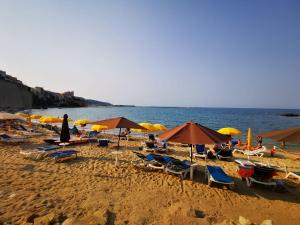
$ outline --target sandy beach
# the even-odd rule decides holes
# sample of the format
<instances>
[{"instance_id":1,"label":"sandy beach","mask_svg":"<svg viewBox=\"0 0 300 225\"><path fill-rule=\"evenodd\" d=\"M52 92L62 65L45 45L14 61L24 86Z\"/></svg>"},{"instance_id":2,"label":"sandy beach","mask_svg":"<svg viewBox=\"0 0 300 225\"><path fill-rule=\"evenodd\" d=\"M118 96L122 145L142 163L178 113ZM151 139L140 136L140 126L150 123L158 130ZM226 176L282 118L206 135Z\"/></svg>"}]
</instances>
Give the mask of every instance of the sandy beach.
<instances>
[{"instance_id":1,"label":"sandy beach","mask_svg":"<svg viewBox=\"0 0 300 225\"><path fill-rule=\"evenodd\" d=\"M27 144L12 145L0 144L1 171L0 188L0 221L4 224L31 224L34 220L37 225L39 217L44 222L48 216L54 222L48 224L61 224L67 220L66 224L238 224L239 216L243 216L252 222L258 224L267 219L271 219L274 224L300 224L300 210L300 181L293 179L285 180L285 172L280 173L275 178L284 182L286 189L274 191L270 188L257 185L251 188L247 187L245 182L240 179L236 171L236 163L216 160L206 161L210 165L221 165L226 173L234 177L235 187L232 191L224 187L209 187L204 179L205 161L200 159L194 160L198 165L193 181L188 179L181 180L178 176L136 167L131 162L137 159L132 151L137 151L142 140L121 141L120 166L115 166L115 156L111 153L116 150L114 144L107 148L102 148L92 144L75 146L70 149L80 150L78 158L62 163L56 163L50 159L36 160L26 159L20 154L20 150L28 150L44 145L43 140L46 136L31 138ZM300 162L294 160L296 155L278 152L275 158L265 157L252 157L252 159L279 165L286 165L290 171L300 171ZM189 148L176 144L171 144L169 155L188 160ZM107 134L111 140L116 141L116 137ZM234 154L235 158L244 158L239 154Z\"/></svg>"}]
</instances>

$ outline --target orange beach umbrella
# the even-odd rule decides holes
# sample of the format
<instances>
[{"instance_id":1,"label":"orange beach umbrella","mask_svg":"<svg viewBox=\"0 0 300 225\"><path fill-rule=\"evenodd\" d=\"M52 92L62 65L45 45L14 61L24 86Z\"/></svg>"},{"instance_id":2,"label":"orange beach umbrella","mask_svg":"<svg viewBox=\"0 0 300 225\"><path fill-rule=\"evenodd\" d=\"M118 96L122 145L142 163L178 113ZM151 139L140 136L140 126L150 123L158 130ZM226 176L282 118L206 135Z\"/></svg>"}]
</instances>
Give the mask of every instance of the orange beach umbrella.
<instances>
[{"instance_id":1,"label":"orange beach umbrella","mask_svg":"<svg viewBox=\"0 0 300 225\"><path fill-rule=\"evenodd\" d=\"M227 141L228 137L213 130L197 123L189 122L188 122L167 131L159 135L159 138L163 140L168 141L182 143L187 144L191 144L191 149L190 153L191 161L192 163L192 145L199 144L209 144L222 143Z\"/></svg>"},{"instance_id":2,"label":"orange beach umbrella","mask_svg":"<svg viewBox=\"0 0 300 225\"><path fill-rule=\"evenodd\" d=\"M112 118L98 121L92 122L89 124L98 125L102 125L107 127L107 129L114 129L119 128L118 143L118 149L119 147L120 137L122 128L135 129L145 129L145 128L134 122L126 118L122 117L115 117L117 118Z\"/></svg>"}]
</instances>

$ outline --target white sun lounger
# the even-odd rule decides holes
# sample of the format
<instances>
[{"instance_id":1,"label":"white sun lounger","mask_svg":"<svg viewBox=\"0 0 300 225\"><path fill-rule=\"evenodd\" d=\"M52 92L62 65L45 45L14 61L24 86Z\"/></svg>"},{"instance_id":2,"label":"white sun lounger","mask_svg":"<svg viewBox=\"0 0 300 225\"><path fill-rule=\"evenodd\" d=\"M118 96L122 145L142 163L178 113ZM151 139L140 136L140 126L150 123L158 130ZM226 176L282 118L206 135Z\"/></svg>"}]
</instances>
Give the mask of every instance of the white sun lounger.
<instances>
[{"instance_id":1,"label":"white sun lounger","mask_svg":"<svg viewBox=\"0 0 300 225\"><path fill-rule=\"evenodd\" d=\"M233 152L234 153L236 152L241 153L248 156L248 158L251 156L256 156L263 157L265 152L267 152L267 148L264 146L262 146L262 148L254 150L248 150L234 149Z\"/></svg>"},{"instance_id":2,"label":"white sun lounger","mask_svg":"<svg viewBox=\"0 0 300 225\"><path fill-rule=\"evenodd\" d=\"M286 179L291 176L299 179L300 181L300 172L290 172L286 175L285 179L286 177Z\"/></svg>"}]
</instances>

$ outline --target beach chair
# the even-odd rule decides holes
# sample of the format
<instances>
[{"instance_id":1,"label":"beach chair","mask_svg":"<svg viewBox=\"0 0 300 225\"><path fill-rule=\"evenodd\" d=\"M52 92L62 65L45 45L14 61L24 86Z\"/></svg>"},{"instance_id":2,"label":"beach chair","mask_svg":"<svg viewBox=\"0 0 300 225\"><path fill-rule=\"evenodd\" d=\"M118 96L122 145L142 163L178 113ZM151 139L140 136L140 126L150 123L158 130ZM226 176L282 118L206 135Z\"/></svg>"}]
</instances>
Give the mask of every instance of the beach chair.
<instances>
[{"instance_id":1,"label":"beach chair","mask_svg":"<svg viewBox=\"0 0 300 225\"><path fill-rule=\"evenodd\" d=\"M287 179L289 177L294 177L299 179L300 181L300 172L289 172L286 176L285 178Z\"/></svg>"},{"instance_id":2,"label":"beach chair","mask_svg":"<svg viewBox=\"0 0 300 225\"><path fill-rule=\"evenodd\" d=\"M108 147L109 141L110 140L105 139L102 139L98 140L98 146L101 147Z\"/></svg>"},{"instance_id":3,"label":"beach chair","mask_svg":"<svg viewBox=\"0 0 300 225\"><path fill-rule=\"evenodd\" d=\"M11 144L15 144L22 143L28 141L28 139L24 138L20 138L10 137L9 135L5 134L1 134L0 137L0 142L5 143Z\"/></svg>"},{"instance_id":4,"label":"beach chair","mask_svg":"<svg viewBox=\"0 0 300 225\"><path fill-rule=\"evenodd\" d=\"M147 167L158 170L164 170L165 168L166 163L162 156L155 154L151 154L145 155L143 154L138 152L134 152L135 154L138 158L138 160L133 163L134 165L139 166Z\"/></svg>"},{"instance_id":5,"label":"beach chair","mask_svg":"<svg viewBox=\"0 0 300 225\"><path fill-rule=\"evenodd\" d=\"M212 166L208 165L207 164L205 173L208 183L209 187L210 186L214 183L225 185L229 187L231 190L234 186L234 182L232 178L233 177L228 176L221 167L217 166Z\"/></svg>"},{"instance_id":6,"label":"beach chair","mask_svg":"<svg viewBox=\"0 0 300 225\"><path fill-rule=\"evenodd\" d=\"M196 147L196 153L192 154L195 156L193 157L203 158L201 159L206 159L207 157L207 152L205 148L205 145L199 144L197 144Z\"/></svg>"},{"instance_id":7,"label":"beach chair","mask_svg":"<svg viewBox=\"0 0 300 225\"><path fill-rule=\"evenodd\" d=\"M157 149L156 145L152 142L145 142L143 147L143 151L144 150L148 152L155 152L156 148Z\"/></svg>"},{"instance_id":8,"label":"beach chair","mask_svg":"<svg viewBox=\"0 0 300 225\"><path fill-rule=\"evenodd\" d=\"M232 160L233 157L232 150L226 149L227 150L223 149L222 149L220 150L216 153L216 155L217 159L222 160Z\"/></svg>"},{"instance_id":9,"label":"beach chair","mask_svg":"<svg viewBox=\"0 0 300 225\"><path fill-rule=\"evenodd\" d=\"M181 161L181 160L166 156L162 157L164 158L166 164L165 169L166 172L171 173L175 175L179 175L181 179L185 179L187 175L190 171L191 166L190 161L186 160Z\"/></svg>"},{"instance_id":10,"label":"beach chair","mask_svg":"<svg viewBox=\"0 0 300 225\"><path fill-rule=\"evenodd\" d=\"M43 140L45 143L50 144L57 144L55 143L59 142L59 138L54 138L56 137L52 138L48 138Z\"/></svg>"},{"instance_id":11,"label":"beach chair","mask_svg":"<svg viewBox=\"0 0 300 225\"><path fill-rule=\"evenodd\" d=\"M146 155L146 157L149 161L148 165L147 165L148 167L156 170L160 170L164 171L166 167L166 166L168 163L167 159L160 155L151 153L151 154Z\"/></svg>"},{"instance_id":12,"label":"beach chair","mask_svg":"<svg viewBox=\"0 0 300 225\"><path fill-rule=\"evenodd\" d=\"M38 148L31 150L27 151L25 150L21 150L20 153L22 155L26 158L32 159L35 160L39 160L44 158L52 151L56 150L60 148L60 146L54 145L49 145L51 146L39 147Z\"/></svg>"},{"instance_id":13,"label":"beach chair","mask_svg":"<svg viewBox=\"0 0 300 225\"><path fill-rule=\"evenodd\" d=\"M246 180L246 183L248 187L252 187L254 183L257 183L263 185L276 187L277 185L277 183L273 180L273 176L277 175L275 169L270 167L262 166L255 165L255 166L250 165L244 166L240 165L239 167L238 165L238 172L242 179L242 180Z\"/></svg>"},{"instance_id":14,"label":"beach chair","mask_svg":"<svg viewBox=\"0 0 300 225\"><path fill-rule=\"evenodd\" d=\"M252 150L246 150L238 149L234 149L232 153L239 152L237 153L241 153L247 156L248 156L248 158L251 156L257 156L262 157L265 155L263 154L267 152L267 148L264 146L263 145L260 149Z\"/></svg>"},{"instance_id":15,"label":"beach chair","mask_svg":"<svg viewBox=\"0 0 300 225\"><path fill-rule=\"evenodd\" d=\"M156 144L152 142L144 142L142 148L144 150L148 152L166 153L168 153L167 143L163 142L158 142L160 143Z\"/></svg>"},{"instance_id":16,"label":"beach chair","mask_svg":"<svg viewBox=\"0 0 300 225\"><path fill-rule=\"evenodd\" d=\"M238 144L238 141L231 141L231 145L234 146Z\"/></svg>"},{"instance_id":17,"label":"beach chair","mask_svg":"<svg viewBox=\"0 0 300 225\"><path fill-rule=\"evenodd\" d=\"M233 161L235 162L235 163L242 166L255 166L256 165L254 161L247 160L243 159L237 159Z\"/></svg>"},{"instance_id":18,"label":"beach chair","mask_svg":"<svg viewBox=\"0 0 300 225\"><path fill-rule=\"evenodd\" d=\"M63 151L55 152L47 155L48 157L56 159L55 160L55 162L61 162L72 159L77 158L77 153L78 155L79 151L73 150L65 150Z\"/></svg>"}]
</instances>

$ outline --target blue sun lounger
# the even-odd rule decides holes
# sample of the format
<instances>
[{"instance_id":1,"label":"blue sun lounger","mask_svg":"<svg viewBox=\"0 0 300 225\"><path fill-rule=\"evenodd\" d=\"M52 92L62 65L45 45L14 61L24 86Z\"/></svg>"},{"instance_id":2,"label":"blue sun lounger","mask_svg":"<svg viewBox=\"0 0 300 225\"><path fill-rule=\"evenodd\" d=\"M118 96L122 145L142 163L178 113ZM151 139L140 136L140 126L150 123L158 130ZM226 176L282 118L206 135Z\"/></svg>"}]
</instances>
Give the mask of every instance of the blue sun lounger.
<instances>
[{"instance_id":1,"label":"blue sun lounger","mask_svg":"<svg viewBox=\"0 0 300 225\"><path fill-rule=\"evenodd\" d=\"M181 179L184 179L186 176L190 171L191 165L190 166L190 161L186 160L182 160L182 161L178 159L171 157L167 156L163 156L163 159L166 164L165 167L165 171L176 175L179 175Z\"/></svg>"},{"instance_id":2,"label":"blue sun lounger","mask_svg":"<svg viewBox=\"0 0 300 225\"><path fill-rule=\"evenodd\" d=\"M198 144L196 146L196 153L192 154L195 156L193 157L197 157L205 159L207 158L207 152L205 148L205 145L201 144L202 145Z\"/></svg>"},{"instance_id":3,"label":"blue sun lounger","mask_svg":"<svg viewBox=\"0 0 300 225\"><path fill-rule=\"evenodd\" d=\"M145 155L141 153L137 152L133 152L138 158L138 160L132 163L137 166L147 167L155 169L159 169L164 170L165 166L164 159L163 161L162 156L155 154L150 153L152 154Z\"/></svg>"},{"instance_id":4,"label":"blue sun lounger","mask_svg":"<svg viewBox=\"0 0 300 225\"><path fill-rule=\"evenodd\" d=\"M211 166L207 165L206 168L206 176L208 180L208 185L210 186L213 184L211 183L216 183L226 185L228 185L230 189L231 188L233 187L234 183L233 179L225 173L221 167L217 166Z\"/></svg>"},{"instance_id":5,"label":"blue sun lounger","mask_svg":"<svg viewBox=\"0 0 300 225\"><path fill-rule=\"evenodd\" d=\"M63 150L65 151L56 152L49 154L48 157L54 158L56 162L60 162L70 159L77 158L77 153L78 155L79 151L73 150Z\"/></svg>"}]
</instances>

